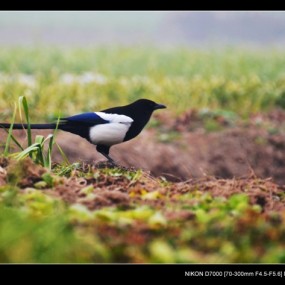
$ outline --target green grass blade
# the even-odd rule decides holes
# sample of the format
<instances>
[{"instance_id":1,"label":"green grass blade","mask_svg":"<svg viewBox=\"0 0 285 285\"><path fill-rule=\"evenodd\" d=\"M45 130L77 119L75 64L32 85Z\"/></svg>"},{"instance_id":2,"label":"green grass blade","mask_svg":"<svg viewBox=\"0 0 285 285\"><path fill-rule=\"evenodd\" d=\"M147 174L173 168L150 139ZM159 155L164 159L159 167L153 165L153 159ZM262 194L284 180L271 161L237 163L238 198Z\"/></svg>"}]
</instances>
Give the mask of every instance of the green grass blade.
<instances>
[{"instance_id":1,"label":"green grass blade","mask_svg":"<svg viewBox=\"0 0 285 285\"><path fill-rule=\"evenodd\" d=\"M46 162L45 163L47 168L51 169L52 165L52 161L51 157L54 143L55 143L54 139L57 131L58 130L58 126L60 122L60 117L58 117L56 127L53 132L53 135L50 135L46 138L50 138L49 144L47 152Z\"/></svg>"},{"instance_id":2,"label":"green grass blade","mask_svg":"<svg viewBox=\"0 0 285 285\"><path fill-rule=\"evenodd\" d=\"M37 143L41 145L43 145L45 140L44 137L45 136L40 135L36 135L35 139L35 143Z\"/></svg>"},{"instance_id":3,"label":"green grass blade","mask_svg":"<svg viewBox=\"0 0 285 285\"><path fill-rule=\"evenodd\" d=\"M53 139L54 135L53 134L49 134L43 141L43 145L44 144L49 140Z\"/></svg>"},{"instance_id":4,"label":"green grass blade","mask_svg":"<svg viewBox=\"0 0 285 285\"><path fill-rule=\"evenodd\" d=\"M46 167L50 169L51 169L52 161L51 157L54 141L54 137L52 134L52 137L50 139L48 148L47 152L46 163Z\"/></svg>"},{"instance_id":5,"label":"green grass blade","mask_svg":"<svg viewBox=\"0 0 285 285\"><path fill-rule=\"evenodd\" d=\"M54 140L54 135L52 134L50 134L45 138L44 143L48 141L49 139L49 146L48 144L47 154L45 158L44 159L44 166L48 168L49 169L51 169L51 162L52 162L51 158L51 154L53 146Z\"/></svg>"},{"instance_id":6,"label":"green grass blade","mask_svg":"<svg viewBox=\"0 0 285 285\"><path fill-rule=\"evenodd\" d=\"M58 143L55 143L63 159L65 164L68 165L70 165L70 163L66 155L62 149L59 145Z\"/></svg>"},{"instance_id":7,"label":"green grass blade","mask_svg":"<svg viewBox=\"0 0 285 285\"><path fill-rule=\"evenodd\" d=\"M44 166L45 166L44 148L45 141L46 141L44 137L45 136L39 135L37 135L35 139L35 143L38 144L38 148L37 150L35 159L36 163L38 163Z\"/></svg>"},{"instance_id":8,"label":"green grass blade","mask_svg":"<svg viewBox=\"0 0 285 285\"><path fill-rule=\"evenodd\" d=\"M25 96L21 96L19 99L19 106L21 107L21 104L24 110L25 115L27 124L28 125L27 129L28 145L29 146L33 145L32 144L32 138L30 122L29 111L27 100ZM21 112L21 108L18 109L20 109L20 115L22 118Z\"/></svg>"},{"instance_id":9,"label":"green grass blade","mask_svg":"<svg viewBox=\"0 0 285 285\"><path fill-rule=\"evenodd\" d=\"M12 135L14 134L10 134L11 136L12 141L23 151L24 149L17 139ZM3 130L6 131L9 136L9 130L5 129ZM6 145L5 146L6 148Z\"/></svg>"},{"instance_id":10,"label":"green grass blade","mask_svg":"<svg viewBox=\"0 0 285 285\"><path fill-rule=\"evenodd\" d=\"M15 103L14 110L12 120L8 133L8 134L5 146L4 155L7 156L8 156L9 152L10 140L11 142L12 136L13 126L14 124L17 110L17 106Z\"/></svg>"},{"instance_id":11,"label":"green grass blade","mask_svg":"<svg viewBox=\"0 0 285 285\"><path fill-rule=\"evenodd\" d=\"M37 149L41 146L40 145L39 143L34 143L23 151L19 153L16 157L16 159L18 159L19 160L24 158L28 156L32 156L30 155L37 150L39 150Z\"/></svg>"}]
</instances>

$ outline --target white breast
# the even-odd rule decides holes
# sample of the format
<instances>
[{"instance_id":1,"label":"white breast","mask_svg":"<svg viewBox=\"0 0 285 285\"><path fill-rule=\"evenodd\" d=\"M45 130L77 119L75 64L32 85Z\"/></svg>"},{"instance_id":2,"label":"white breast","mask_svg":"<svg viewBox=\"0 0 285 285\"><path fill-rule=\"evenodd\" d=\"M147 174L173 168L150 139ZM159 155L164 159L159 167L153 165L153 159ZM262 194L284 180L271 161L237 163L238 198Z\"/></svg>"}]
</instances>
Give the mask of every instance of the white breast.
<instances>
[{"instance_id":1,"label":"white breast","mask_svg":"<svg viewBox=\"0 0 285 285\"><path fill-rule=\"evenodd\" d=\"M130 117L123 115L113 114L109 114L101 112L96 112L99 116L105 120L107 120L111 123L100 124L90 128L90 134L89 132L90 138L92 143L96 145L101 144L109 146L123 142L125 136L131 125L133 121Z\"/></svg>"}]
</instances>

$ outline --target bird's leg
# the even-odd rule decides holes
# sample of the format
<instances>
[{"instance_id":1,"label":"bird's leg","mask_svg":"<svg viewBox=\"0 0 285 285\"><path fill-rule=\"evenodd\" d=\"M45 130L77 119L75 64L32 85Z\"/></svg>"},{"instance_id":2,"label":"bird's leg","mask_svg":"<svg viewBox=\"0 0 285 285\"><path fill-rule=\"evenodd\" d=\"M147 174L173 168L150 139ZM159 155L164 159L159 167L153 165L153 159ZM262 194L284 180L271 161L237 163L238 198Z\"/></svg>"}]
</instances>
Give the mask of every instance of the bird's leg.
<instances>
[{"instance_id":1,"label":"bird's leg","mask_svg":"<svg viewBox=\"0 0 285 285\"><path fill-rule=\"evenodd\" d=\"M102 155L107 158L109 163L114 166L118 166L117 165L115 162L109 155L102 152L101 153Z\"/></svg>"},{"instance_id":2,"label":"bird's leg","mask_svg":"<svg viewBox=\"0 0 285 285\"><path fill-rule=\"evenodd\" d=\"M103 155L103 156L107 158L109 163L113 166L118 166L113 159L109 156L109 152L110 146L99 145L98 144L96 148L97 150L97 151Z\"/></svg>"}]
</instances>

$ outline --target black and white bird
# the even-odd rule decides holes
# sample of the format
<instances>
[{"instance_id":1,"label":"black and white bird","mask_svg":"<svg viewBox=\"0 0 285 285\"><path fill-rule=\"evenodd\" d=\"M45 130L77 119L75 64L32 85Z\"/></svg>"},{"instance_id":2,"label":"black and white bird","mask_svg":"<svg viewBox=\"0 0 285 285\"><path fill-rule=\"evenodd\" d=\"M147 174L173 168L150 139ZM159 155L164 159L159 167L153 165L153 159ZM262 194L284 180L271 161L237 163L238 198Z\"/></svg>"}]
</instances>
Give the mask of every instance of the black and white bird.
<instances>
[{"instance_id":1,"label":"black and white bird","mask_svg":"<svg viewBox=\"0 0 285 285\"><path fill-rule=\"evenodd\" d=\"M147 99L140 99L128 105L115 107L96 112L92 112L84 113L60 119L58 126L58 129L78 135L84 138L96 146L97 151L107 158L110 163L115 164L113 160L109 155L109 151L111 146L130 140L137 136L143 129L148 122L153 112L158 109L166 108L166 105L159 104ZM45 124L30 124L31 129L55 129L58 125L55 123L49 123ZM16 123L17 124L13 124L13 129L27 129L29 125ZM11 124L7 123L0 123L0 128L10 128Z\"/></svg>"}]
</instances>

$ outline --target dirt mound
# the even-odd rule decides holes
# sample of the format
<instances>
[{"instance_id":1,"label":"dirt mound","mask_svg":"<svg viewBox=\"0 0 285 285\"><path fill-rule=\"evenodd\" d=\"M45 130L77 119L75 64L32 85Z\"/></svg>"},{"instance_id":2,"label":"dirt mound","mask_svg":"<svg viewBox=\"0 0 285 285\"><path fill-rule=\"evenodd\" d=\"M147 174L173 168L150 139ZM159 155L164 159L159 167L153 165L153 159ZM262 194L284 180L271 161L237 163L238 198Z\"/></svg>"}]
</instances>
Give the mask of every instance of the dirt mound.
<instances>
[{"instance_id":1,"label":"dirt mound","mask_svg":"<svg viewBox=\"0 0 285 285\"><path fill-rule=\"evenodd\" d=\"M215 133L183 133L179 139L166 143L157 141L157 133L152 130L146 131L134 140L114 147L111 151L112 157L120 164L124 166L141 168L152 173L154 176L165 176L168 180L176 181L202 177L206 175L210 175L222 178L230 178L243 176L253 172L260 178L265 178L272 177L275 182L279 184L285 184L285 139L284 135L270 135L264 130L237 128ZM96 151L94 146L83 140L75 136L63 133L58 136L57 140L64 150L66 154L72 162L79 161L84 161L90 163L98 162L98 160L105 160ZM60 160L60 154L56 151L54 154L56 160Z\"/></svg>"}]
</instances>

